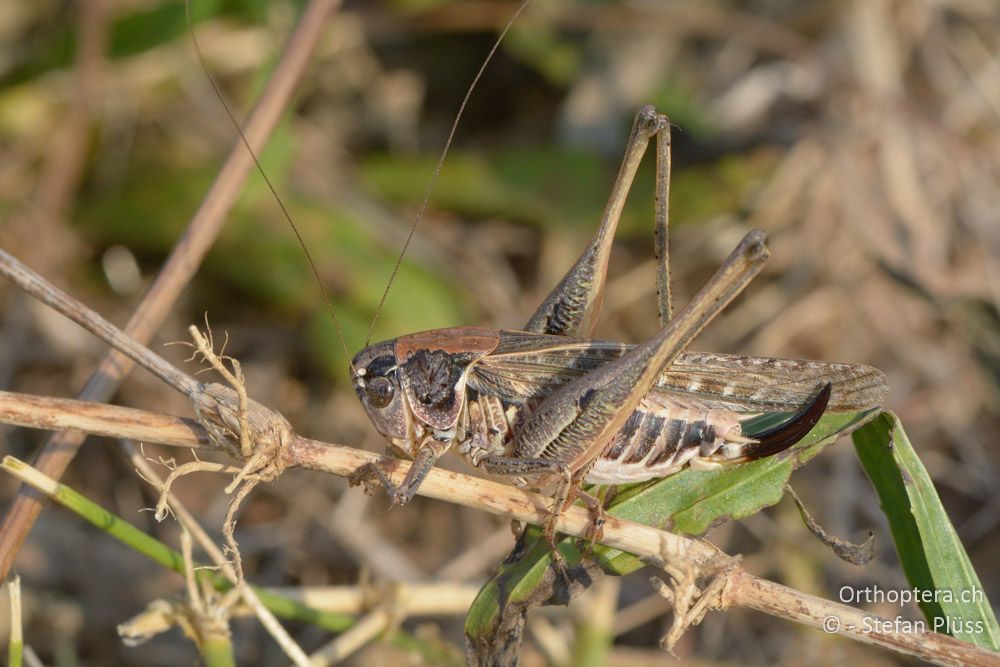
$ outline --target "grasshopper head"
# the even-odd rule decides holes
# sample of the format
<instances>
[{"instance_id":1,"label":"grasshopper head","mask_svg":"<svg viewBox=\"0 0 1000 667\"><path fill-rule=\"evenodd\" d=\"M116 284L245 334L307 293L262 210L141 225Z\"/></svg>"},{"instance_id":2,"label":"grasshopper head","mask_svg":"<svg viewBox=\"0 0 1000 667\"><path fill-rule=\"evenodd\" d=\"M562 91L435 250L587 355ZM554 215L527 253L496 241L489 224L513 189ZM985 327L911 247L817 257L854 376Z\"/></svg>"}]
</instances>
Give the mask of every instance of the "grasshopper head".
<instances>
[{"instance_id":1,"label":"grasshopper head","mask_svg":"<svg viewBox=\"0 0 1000 667\"><path fill-rule=\"evenodd\" d=\"M442 443L449 441L455 436L458 421L466 402L466 378L472 365L497 347L499 340L497 331L473 327L464 327L420 332L375 344L361 351L354 359L353 381L355 389L370 419L377 430L399 448L414 455L411 447L419 437L429 434Z\"/></svg>"},{"instance_id":2,"label":"grasshopper head","mask_svg":"<svg viewBox=\"0 0 1000 667\"><path fill-rule=\"evenodd\" d=\"M367 347L355 356L353 363L352 381L356 392L369 418L379 433L391 440L407 438L407 413L399 380L399 372L395 350L394 341L384 341Z\"/></svg>"}]
</instances>

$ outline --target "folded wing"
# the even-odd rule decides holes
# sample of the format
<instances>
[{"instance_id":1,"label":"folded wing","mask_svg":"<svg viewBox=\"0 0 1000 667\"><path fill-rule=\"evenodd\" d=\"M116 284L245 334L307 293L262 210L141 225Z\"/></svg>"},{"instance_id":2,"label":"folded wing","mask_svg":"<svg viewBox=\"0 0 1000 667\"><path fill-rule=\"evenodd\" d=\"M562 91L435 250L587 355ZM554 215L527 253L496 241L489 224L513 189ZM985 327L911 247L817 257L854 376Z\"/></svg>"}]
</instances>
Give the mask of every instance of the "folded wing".
<instances>
[{"instance_id":1,"label":"folded wing","mask_svg":"<svg viewBox=\"0 0 1000 667\"><path fill-rule=\"evenodd\" d=\"M695 352L686 352L660 378L653 391L680 405L696 405L708 409L730 410L741 413L780 412L797 412L814 399L819 389L828 383L832 386L826 412L853 412L879 407L889 392L885 375L873 366ZM477 363L470 378L470 387L496 395L510 405L545 395L555 387L617 358L632 346L626 344L511 331L503 331L497 349Z\"/></svg>"}]
</instances>

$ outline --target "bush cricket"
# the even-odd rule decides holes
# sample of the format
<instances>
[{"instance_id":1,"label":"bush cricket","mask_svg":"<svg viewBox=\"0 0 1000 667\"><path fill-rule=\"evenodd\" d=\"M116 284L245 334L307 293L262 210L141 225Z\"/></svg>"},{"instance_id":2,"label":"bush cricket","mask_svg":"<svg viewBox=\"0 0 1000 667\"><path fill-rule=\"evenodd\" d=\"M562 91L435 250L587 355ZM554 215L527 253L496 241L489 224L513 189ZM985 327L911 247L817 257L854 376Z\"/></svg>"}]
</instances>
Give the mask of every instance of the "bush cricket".
<instances>
[{"instance_id":1,"label":"bush cricket","mask_svg":"<svg viewBox=\"0 0 1000 667\"><path fill-rule=\"evenodd\" d=\"M677 316L673 315L669 274L668 203L671 164L670 125L667 116L646 105L636 116L622 163L597 232L586 249L519 332L468 327L432 330L368 345L351 360L352 384L373 426L388 440L388 451L415 461L402 483L396 486L378 464L363 467L352 478L352 483L380 482L396 505L408 503L437 459L452 446L474 467L537 489L555 484L554 503L544 534L553 548L557 518L568 501L582 499L594 517L594 538L599 534L604 505L581 489L582 483L633 483L670 475L687 466L703 468L744 462L780 453L804 438L825 412L875 412L889 391L883 372L869 366L684 352L691 340L758 274L769 255L763 231L750 232L706 285ZM600 315L611 248L624 203L649 142L656 138L656 188L654 214L656 239L659 333L637 346L591 339ZM465 93L420 212L426 204L470 94L509 28L527 4L524 0L511 17ZM742 423L762 413L793 413L785 422L759 433L743 433ZM294 222L282 208L318 280L318 272ZM347 347L328 296L324 293L342 344ZM398 259L403 259L419 217L419 211ZM396 275L393 270L375 318Z\"/></svg>"},{"instance_id":2,"label":"bush cricket","mask_svg":"<svg viewBox=\"0 0 1000 667\"><path fill-rule=\"evenodd\" d=\"M774 455L791 447L809 432L824 412L860 412L877 410L888 392L884 373L869 366L704 353L684 353L689 342L757 275L768 255L764 233L751 231L689 305L674 317L671 306L667 229L670 164L669 120L648 105L636 117L621 167L596 234L581 256L519 332L469 327L441 329L408 335L368 346L354 357L351 369L354 387L374 427L389 441L389 450L415 462L398 486L375 464L358 472L353 481L380 481L394 504L404 505L411 499L437 458L453 446L473 466L537 489L555 483L554 503L545 538L554 545L556 518L566 503L581 498L595 516L595 536L600 527L601 502L580 489L582 483L632 483L673 474L686 466L707 467L739 463ZM644 152L656 138L656 224L660 332L640 345L590 340L600 314L611 246L626 197ZM782 424L759 433L743 433L741 422L765 412L795 413Z\"/></svg>"}]
</instances>

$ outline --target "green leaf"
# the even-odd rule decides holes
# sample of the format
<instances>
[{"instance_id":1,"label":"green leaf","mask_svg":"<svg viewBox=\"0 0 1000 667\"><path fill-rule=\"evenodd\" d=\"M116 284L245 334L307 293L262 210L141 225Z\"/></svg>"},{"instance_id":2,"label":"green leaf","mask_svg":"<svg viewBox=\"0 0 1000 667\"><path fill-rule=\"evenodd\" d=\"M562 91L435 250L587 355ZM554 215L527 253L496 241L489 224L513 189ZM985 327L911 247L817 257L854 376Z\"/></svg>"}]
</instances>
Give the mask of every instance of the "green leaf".
<instances>
[{"instance_id":1,"label":"green leaf","mask_svg":"<svg viewBox=\"0 0 1000 667\"><path fill-rule=\"evenodd\" d=\"M743 518L779 501L792 471L812 458L827 446L875 416L875 410L858 413L827 414L799 444L788 452L743 465L707 470L686 469L674 475L648 483L639 484L618 492L607 508L610 515L692 536L701 535L725 520ZM523 540L523 546L503 563L482 589L470 609L464 629L471 643L486 644L509 619L510 615L534 604L552 604L552 554L538 528L530 528ZM583 560L575 538L567 538L558 543L558 549L570 565L570 583L581 589L590 583L594 573L585 567L586 563L596 564L603 572L623 576L644 566L636 556L611 547L596 545L588 560ZM758 432L787 419L787 414L771 413L744 423L745 432Z\"/></svg>"},{"instance_id":2,"label":"green leaf","mask_svg":"<svg viewBox=\"0 0 1000 667\"><path fill-rule=\"evenodd\" d=\"M469 664L507 664L511 657L518 654L527 610L540 605L567 604L574 595L587 587L601 573L592 561L585 561L570 539L556 545L565 560L565 570L552 566L551 552L538 527L532 527L522 534L512 552L482 588L470 608L466 621L465 630L471 656L476 657Z\"/></svg>"},{"instance_id":3,"label":"green leaf","mask_svg":"<svg viewBox=\"0 0 1000 667\"><path fill-rule=\"evenodd\" d=\"M932 629L986 648L1000 651L1000 629L980 582L935 490L927 471L919 459L896 416L890 413L884 413L853 435L855 447L861 462L879 496L881 507L888 520L900 561L910 584L929 597L918 602Z\"/></svg>"}]
</instances>

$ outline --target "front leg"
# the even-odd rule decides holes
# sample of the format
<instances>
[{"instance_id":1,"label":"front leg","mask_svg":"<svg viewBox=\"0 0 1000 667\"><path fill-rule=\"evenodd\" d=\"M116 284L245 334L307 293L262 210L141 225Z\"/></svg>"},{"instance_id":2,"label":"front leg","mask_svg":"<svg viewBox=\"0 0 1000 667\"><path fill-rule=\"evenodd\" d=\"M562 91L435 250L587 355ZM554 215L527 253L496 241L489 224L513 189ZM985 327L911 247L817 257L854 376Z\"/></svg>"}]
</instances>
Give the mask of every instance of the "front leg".
<instances>
[{"instance_id":1,"label":"front leg","mask_svg":"<svg viewBox=\"0 0 1000 667\"><path fill-rule=\"evenodd\" d=\"M350 486L364 484L366 493L370 493L372 489L372 484L376 482L385 489L392 505L406 505L416 493L425 478L447 446L432 439L428 439L422 443L403 482L397 486L392 480L379 462L372 462L360 467L348 479Z\"/></svg>"}]
</instances>

